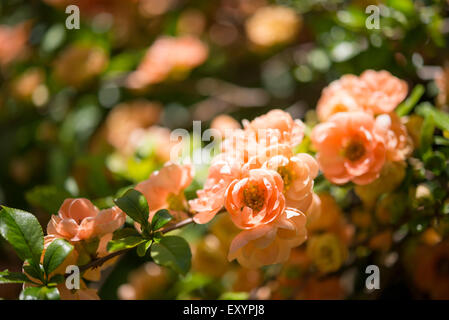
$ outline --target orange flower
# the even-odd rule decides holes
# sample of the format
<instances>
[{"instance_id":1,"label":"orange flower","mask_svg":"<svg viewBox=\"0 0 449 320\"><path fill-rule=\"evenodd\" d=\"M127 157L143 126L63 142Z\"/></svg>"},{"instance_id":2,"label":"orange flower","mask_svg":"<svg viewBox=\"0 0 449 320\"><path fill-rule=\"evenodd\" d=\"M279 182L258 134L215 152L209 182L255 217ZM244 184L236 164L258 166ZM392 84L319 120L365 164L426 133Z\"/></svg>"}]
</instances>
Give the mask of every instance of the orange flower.
<instances>
[{"instance_id":1,"label":"orange flower","mask_svg":"<svg viewBox=\"0 0 449 320\"><path fill-rule=\"evenodd\" d=\"M268 169L275 170L281 175L285 187L283 188L286 200L286 206L296 208L305 213L313 202L313 179L318 175L318 165L315 159L307 154L303 153L301 154L297 154L289 158L281 155L273 157L266 162L263 167Z\"/></svg>"},{"instance_id":2,"label":"orange flower","mask_svg":"<svg viewBox=\"0 0 449 320\"><path fill-rule=\"evenodd\" d=\"M230 157L223 153L214 158L210 167L208 176L203 189L197 191L198 198L189 201L190 208L197 213L194 217L194 221L199 224L203 224L208 222L223 208L226 189L233 180L240 177L242 170L242 163L241 162Z\"/></svg>"},{"instance_id":3,"label":"orange flower","mask_svg":"<svg viewBox=\"0 0 449 320\"><path fill-rule=\"evenodd\" d=\"M376 114L392 112L407 95L408 87L406 82L391 75L388 71L382 70L383 71L366 70L361 74L360 79L366 88L363 101L365 110L369 110Z\"/></svg>"},{"instance_id":4,"label":"orange flower","mask_svg":"<svg viewBox=\"0 0 449 320\"><path fill-rule=\"evenodd\" d=\"M211 128L216 130L221 134L222 140L225 138L227 133L237 129L241 128L240 124L233 118L228 115L224 114L222 114L214 118L210 126Z\"/></svg>"},{"instance_id":5,"label":"orange flower","mask_svg":"<svg viewBox=\"0 0 449 320\"><path fill-rule=\"evenodd\" d=\"M186 202L184 194L184 189L189 186L193 178L193 167L189 164L182 165L170 162L167 162L161 170L152 173L149 179L139 183L135 188L136 190L141 192L145 197L148 203L150 214L149 220L151 220L155 212L161 209L166 209L170 210L177 220L182 219L181 215L186 206Z\"/></svg>"},{"instance_id":6,"label":"orange flower","mask_svg":"<svg viewBox=\"0 0 449 320\"><path fill-rule=\"evenodd\" d=\"M288 208L275 220L269 224L263 224L251 229L243 231L236 236L231 244L228 256L229 260L237 259L240 264L247 268L258 268L265 265L280 263L287 261L290 254L291 248L298 246L306 240L307 236L306 227L306 216L298 210L292 208Z\"/></svg>"},{"instance_id":7,"label":"orange flower","mask_svg":"<svg viewBox=\"0 0 449 320\"><path fill-rule=\"evenodd\" d=\"M245 131L253 131L260 142L261 138L266 138L260 135L266 130L269 131L268 134L278 134L278 143L285 143L292 147L296 146L303 140L305 125L299 120L293 120L290 114L280 109L275 109L270 111L266 114L256 118L252 122L244 121Z\"/></svg>"},{"instance_id":8,"label":"orange flower","mask_svg":"<svg viewBox=\"0 0 449 320\"><path fill-rule=\"evenodd\" d=\"M66 239L70 241L77 241L89 239L97 236L101 236L110 233L119 228L124 224L126 216L118 207L114 207L101 211L91 203L88 199L83 198L69 199L65 200L60 209L57 216L53 215L47 226L47 234Z\"/></svg>"},{"instance_id":9,"label":"orange flower","mask_svg":"<svg viewBox=\"0 0 449 320\"><path fill-rule=\"evenodd\" d=\"M407 95L408 88L406 82L399 79L393 76L388 72L383 70L381 71L367 70L358 77L354 75L345 75L333 82L323 90L321 98L318 102L317 109L318 116L321 121L326 121L334 114L341 112L363 111L374 115L392 112Z\"/></svg>"},{"instance_id":10,"label":"orange flower","mask_svg":"<svg viewBox=\"0 0 449 320\"><path fill-rule=\"evenodd\" d=\"M276 172L272 170L259 169L249 170L247 175L240 180L236 179L232 181L226 191L225 198L225 206L236 226L242 229L249 229L272 222L282 213L285 207L285 198L283 194L283 182L281 176Z\"/></svg>"},{"instance_id":11,"label":"orange flower","mask_svg":"<svg viewBox=\"0 0 449 320\"><path fill-rule=\"evenodd\" d=\"M370 183L378 177L385 161L386 155L386 149L384 141L384 129L368 114L361 112L345 112L336 114L330 118L327 122L317 125L312 132L312 141L318 152L317 159L321 169L328 180L336 184L343 184L350 181L362 185Z\"/></svg>"},{"instance_id":12,"label":"orange flower","mask_svg":"<svg viewBox=\"0 0 449 320\"><path fill-rule=\"evenodd\" d=\"M201 64L206 60L208 53L208 47L195 37L191 36L177 37L179 38L167 37L162 37L156 40L147 52L143 60L136 71L131 74L127 81L128 86L132 88L139 89L143 88L149 85L162 82L169 76L174 73L184 73Z\"/></svg>"},{"instance_id":13,"label":"orange flower","mask_svg":"<svg viewBox=\"0 0 449 320\"><path fill-rule=\"evenodd\" d=\"M334 81L327 87L323 89L321 96L317 104L317 114L320 121L326 121L333 115L340 112L345 112L362 111L363 109L360 103L364 94L363 89L363 85L357 76L349 74L343 76L339 79Z\"/></svg>"},{"instance_id":14,"label":"orange flower","mask_svg":"<svg viewBox=\"0 0 449 320\"><path fill-rule=\"evenodd\" d=\"M402 161L406 159L413 151L413 141L408 134L406 127L402 124L400 119L395 112L391 112L393 113L379 115L376 119L376 123L385 128L385 139L387 151L387 159L391 161Z\"/></svg>"}]
</instances>

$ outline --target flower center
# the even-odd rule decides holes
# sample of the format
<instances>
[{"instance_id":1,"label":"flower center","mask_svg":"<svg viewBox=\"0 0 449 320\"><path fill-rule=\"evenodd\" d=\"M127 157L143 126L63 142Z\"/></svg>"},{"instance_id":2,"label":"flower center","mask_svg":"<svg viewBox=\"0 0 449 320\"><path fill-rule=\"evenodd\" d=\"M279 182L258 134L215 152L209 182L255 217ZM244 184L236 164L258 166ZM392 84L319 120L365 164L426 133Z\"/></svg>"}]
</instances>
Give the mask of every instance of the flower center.
<instances>
[{"instance_id":1,"label":"flower center","mask_svg":"<svg viewBox=\"0 0 449 320\"><path fill-rule=\"evenodd\" d=\"M246 187L243 192L244 204L248 207L252 209L257 212L261 210L263 208L265 195L264 190L261 189L258 185L254 184L251 184Z\"/></svg>"},{"instance_id":2,"label":"flower center","mask_svg":"<svg viewBox=\"0 0 449 320\"><path fill-rule=\"evenodd\" d=\"M365 154L366 150L364 145L361 141L355 140L354 140L349 143L344 152L345 157L349 159L351 161L355 161L361 158Z\"/></svg>"},{"instance_id":3,"label":"flower center","mask_svg":"<svg viewBox=\"0 0 449 320\"><path fill-rule=\"evenodd\" d=\"M170 193L167 198L168 208L170 210L178 211L182 211L185 209L184 200L184 195L181 193L180 195L176 195L172 193Z\"/></svg>"},{"instance_id":4,"label":"flower center","mask_svg":"<svg viewBox=\"0 0 449 320\"><path fill-rule=\"evenodd\" d=\"M296 176L296 173L292 170L286 166L281 166L277 168L277 171L282 178L284 183L284 192L288 190L291 185L291 183L295 180Z\"/></svg>"}]
</instances>

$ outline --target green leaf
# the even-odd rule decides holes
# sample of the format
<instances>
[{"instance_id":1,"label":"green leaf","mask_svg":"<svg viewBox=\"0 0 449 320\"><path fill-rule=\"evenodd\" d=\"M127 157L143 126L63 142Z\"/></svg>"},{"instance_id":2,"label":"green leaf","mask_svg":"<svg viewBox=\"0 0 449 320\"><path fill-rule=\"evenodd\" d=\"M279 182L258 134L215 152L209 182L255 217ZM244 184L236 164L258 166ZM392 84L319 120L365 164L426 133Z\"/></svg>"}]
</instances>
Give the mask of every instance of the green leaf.
<instances>
[{"instance_id":1,"label":"green leaf","mask_svg":"<svg viewBox=\"0 0 449 320\"><path fill-rule=\"evenodd\" d=\"M396 112L399 116L404 116L410 113L415 105L417 104L420 98L421 98L425 91L424 86L420 84L419 84L414 87L414 88L412 92L408 98L397 107Z\"/></svg>"},{"instance_id":2,"label":"green leaf","mask_svg":"<svg viewBox=\"0 0 449 320\"><path fill-rule=\"evenodd\" d=\"M113 233L113 238L111 239L115 240L122 239L127 237L134 236L139 237L140 235L140 234L136 229L132 228L124 228L117 230Z\"/></svg>"},{"instance_id":3,"label":"green leaf","mask_svg":"<svg viewBox=\"0 0 449 320\"><path fill-rule=\"evenodd\" d=\"M72 195L64 189L59 188L55 186L37 186L30 191L26 193L26 199L31 205L42 209L48 213L53 214L57 213L61 205L66 198L70 198Z\"/></svg>"},{"instance_id":4,"label":"green leaf","mask_svg":"<svg viewBox=\"0 0 449 320\"><path fill-rule=\"evenodd\" d=\"M164 209L157 211L153 217L151 224L151 227L153 231L158 230L164 226L173 219L172 215L170 214L168 210Z\"/></svg>"},{"instance_id":5,"label":"green leaf","mask_svg":"<svg viewBox=\"0 0 449 320\"><path fill-rule=\"evenodd\" d=\"M146 200L144 196L138 191L134 189L129 189L123 196L119 198L114 201L116 205L135 221L139 222L141 225L146 226L148 225L149 211L148 205Z\"/></svg>"},{"instance_id":6,"label":"green leaf","mask_svg":"<svg viewBox=\"0 0 449 320\"><path fill-rule=\"evenodd\" d=\"M30 213L21 210L5 207L4 206L0 212L0 234L13 246L19 257L23 260L30 259L39 264L44 244L43 231L36 217Z\"/></svg>"},{"instance_id":7,"label":"green leaf","mask_svg":"<svg viewBox=\"0 0 449 320\"><path fill-rule=\"evenodd\" d=\"M144 257L146 253L150 247L153 241L149 240L145 242L140 244L137 248L137 253L139 257Z\"/></svg>"},{"instance_id":8,"label":"green leaf","mask_svg":"<svg viewBox=\"0 0 449 320\"><path fill-rule=\"evenodd\" d=\"M49 285L56 285L64 282L65 280L65 276L61 274L57 274L55 275L49 279Z\"/></svg>"},{"instance_id":9,"label":"green leaf","mask_svg":"<svg viewBox=\"0 0 449 320\"><path fill-rule=\"evenodd\" d=\"M421 131L419 153L420 151L421 156L425 155L425 153L431 150L431 148L433 140L433 135L435 128L434 114L430 113L428 114L427 114L424 120Z\"/></svg>"},{"instance_id":10,"label":"green leaf","mask_svg":"<svg viewBox=\"0 0 449 320\"><path fill-rule=\"evenodd\" d=\"M183 238L176 236L166 236L161 239L158 243L153 243L151 251L151 256L156 264L164 266L171 268L177 272L185 275L189 270L191 266L191 253L190 248L187 242Z\"/></svg>"},{"instance_id":11,"label":"green leaf","mask_svg":"<svg viewBox=\"0 0 449 320\"><path fill-rule=\"evenodd\" d=\"M15 283L32 283L32 282L25 274L18 272L11 272L7 270L5 270L0 272L0 284Z\"/></svg>"},{"instance_id":12,"label":"green leaf","mask_svg":"<svg viewBox=\"0 0 449 320\"><path fill-rule=\"evenodd\" d=\"M125 249L132 248L139 245L140 244L146 240L141 237L133 236L132 236L121 239L109 241L107 245L107 249L109 252L113 252Z\"/></svg>"},{"instance_id":13,"label":"green leaf","mask_svg":"<svg viewBox=\"0 0 449 320\"><path fill-rule=\"evenodd\" d=\"M66 258L73 250L73 246L65 240L61 239L55 239L51 243L46 250L44 258L43 265L45 271L47 275L51 274Z\"/></svg>"},{"instance_id":14,"label":"green leaf","mask_svg":"<svg viewBox=\"0 0 449 320\"><path fill-rule=\"evenodd\" d=\"M434 119L435 124L439 129L449 131L449 114L445 112L439 110L434 107L430 104L430 103L426 102L417 106L416 111L417 114L426 117L430 114L432 114Z\"/></svg>"},{"instance_id":15,"label":"green leaf","mask_svg":"<svg viewBox=\"0 0 449 320\"><path fill-rule=\"evenodd\" d=\"M19 299L22 300L59 300L60 298L59 292L57 288L55 287L50 288L46 287L28 287L23 290L20 295Z\"/></svg>"},{"instance_id":16,"label":"green leaf","mask_svg":"<svg viewBox=\"0 0 449 320\"><path fill-rule=\"evenodd\" d=\"M26 260L26 262L28 263L24 264L23 269L25 273L31 277L36 279L40 279L43 283L44 279L44 276L43 269L40 264L36 264L36 263L30 260Z\"/></svg>"}]
</instances>

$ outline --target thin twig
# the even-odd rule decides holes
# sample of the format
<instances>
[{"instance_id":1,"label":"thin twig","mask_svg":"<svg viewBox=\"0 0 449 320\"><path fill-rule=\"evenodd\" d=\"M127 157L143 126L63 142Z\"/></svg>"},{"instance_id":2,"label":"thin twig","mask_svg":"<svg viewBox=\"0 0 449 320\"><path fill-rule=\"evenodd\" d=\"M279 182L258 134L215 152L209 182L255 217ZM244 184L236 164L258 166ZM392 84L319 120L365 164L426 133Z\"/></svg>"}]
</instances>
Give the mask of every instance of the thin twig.
<instances>
[{"instance_id":1,"label":"thin twig","mask_svg":"<svg viewBox=\"0 0 449 320\"><path fill-rule=\"evenodd\" d=\"M123 254L135 248L133 247L134 248L129 248L117 251L103 257L96 259L93 260L87 264L82 266L80 266L80 272L83 272L91 268L96 268L101 266L107 261L113 258ZM181 228L194 222L192 217L190 217L177 223L162 229L159 231L163 234L167 233L174 230ZM221 210L221 211L216 214L219 214L226 211L225 210Z\"/></svg>"}]
</instances>

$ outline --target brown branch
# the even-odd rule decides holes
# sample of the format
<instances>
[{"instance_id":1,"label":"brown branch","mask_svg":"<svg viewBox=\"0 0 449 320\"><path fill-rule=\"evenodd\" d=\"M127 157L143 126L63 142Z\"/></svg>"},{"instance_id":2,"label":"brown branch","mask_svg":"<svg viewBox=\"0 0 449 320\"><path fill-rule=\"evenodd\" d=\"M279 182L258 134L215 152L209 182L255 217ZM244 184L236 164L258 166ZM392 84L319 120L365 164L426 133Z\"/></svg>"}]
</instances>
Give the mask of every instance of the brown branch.
<instances>
[{"instance_id":1,"label":"brown branch","mask_svg":"<svg viewBox=\"0 0 449 320\"><path fill-rule=\"evenodd\" d=\"M117 251L103 257L93 260L87 264L85 265L80 266L80 272L83 272L91 268L95 268L99 267L105 263L107 261L113 258L123 254L135 248L133 247L134 248L129 248ZM190 217L177 223L161 229L159 232L163 234L165 234L171 231L181 228L194 222L192 217ZM225 210L222 210L217 213L218 214L225 212Z\"/></svg>"}]
</instances>

